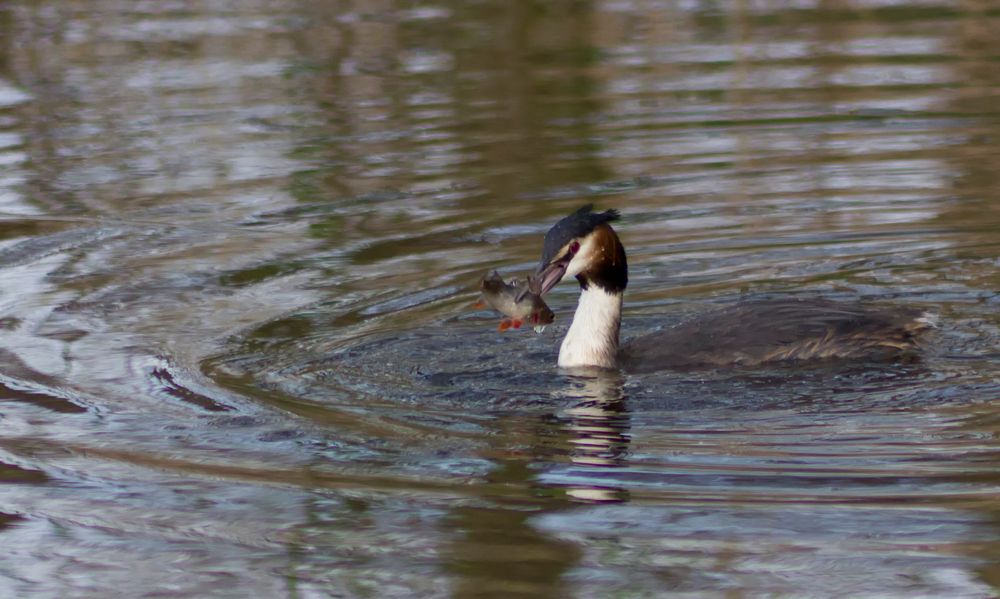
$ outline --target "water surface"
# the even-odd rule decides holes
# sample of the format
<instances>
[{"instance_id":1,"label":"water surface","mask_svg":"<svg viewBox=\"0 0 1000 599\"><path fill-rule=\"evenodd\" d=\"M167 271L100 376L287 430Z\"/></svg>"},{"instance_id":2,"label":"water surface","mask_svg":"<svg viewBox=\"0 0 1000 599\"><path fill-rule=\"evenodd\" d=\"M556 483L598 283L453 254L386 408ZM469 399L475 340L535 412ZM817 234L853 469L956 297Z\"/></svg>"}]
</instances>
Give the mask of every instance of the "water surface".
<instances>
[{"instance_id":1,"label":"water surface","mask_svg":"<svg viewBox=\"0 0 1000 599\"><path fill-rule=\"evenodd\" d=\"M989 597L1000 589L1000 279L999 12L987 1L647 2L199 2L66 2L0 0L0 527L2 596L522 597L772 596ZM838 365L627 375L561 372L553 365L578 292L567 282L549 296L558 320L542 334L495 331L498 316L471 308L478 278L491 267L513 275L535 266L544 232L556 219L587 202L618 210L631 268L623 335L637 335L748 295L811 296L924 307L940 319L921 361L912 364Z\"/></svg>"}]
</instances>

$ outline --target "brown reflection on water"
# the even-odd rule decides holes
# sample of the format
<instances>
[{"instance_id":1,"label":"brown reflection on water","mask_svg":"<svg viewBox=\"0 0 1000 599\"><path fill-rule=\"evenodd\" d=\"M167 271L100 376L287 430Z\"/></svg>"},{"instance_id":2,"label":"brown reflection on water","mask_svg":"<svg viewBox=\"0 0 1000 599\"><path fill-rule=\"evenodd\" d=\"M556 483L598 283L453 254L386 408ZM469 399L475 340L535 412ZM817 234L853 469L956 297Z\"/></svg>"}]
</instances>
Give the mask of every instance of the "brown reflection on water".
<instances>
[{"instance_id":1,"label":"brown reflection on water","mask_svg":"<svg viewBox=\"0 0 1000 599\"><path fill-rule=\"evenodd\" d=\"M30 470L11 464L0 462L0 483L7 484L26 483L35 484L44 482L49 479L44 473L37 470Z\"/></svg>"},{"instance_id":2,"label":"brown reflection on water","mask_svg":"<svg viewBox=\"0 0 1000 599\"><path fill-rule=\"evenodd\" d=\"M570 513L581 503L618 503L628 500L628 491L613 484L591 484L547 485L538 481L538 470L547 464L564 463L594 471L626 466L629 439L627 413L619 376L601 372L570 378L567 387L555 396L567 402L569 407L557 413L544 414L536 420L528 420L522 415L510 415L497 424L506 433L499 441L504 445L491 447L485 454L495 466L486 479L493 485L531 490L529 496L520 498L510 497L503 506L463 506L451 511L442 523L455 537L447 552L447 569L461 577L454 593L454 597L476 597L522 595L537 596L564 596L574 592L565 576L580 565L581 550L575 543L541 532L534 524L539 517ZM486 494L483 498L488 501L499 499Z\"/></svg>"},{"instance_id":3,"label":"brown reflection on water","mask_svg":"<svg viewBox=\"0 0 1000 599\"><path fill-rule=\"evenodd\" d=\"M535 528L531 522L540 513L553 513L569 507L565 499L550 497L539 512L536 502L525 502L524 506L484 507L459 507L442 520L442 524L455 539L447 548L443 557L445 568L458 579L452 597L478 597L522 595L537 596L564 596L572 591L563 576L579 561L580 551L574 543L560 540ZM535 474L526 460L496 460L497 469L490 478L496 481L521 487L533 485Z\"/></svg>"},{"instance_id":4,"label":"brown reflection on water","mask_svg":"<svg viewBox=\"0 0 1000 599\"><path fill-rule=\"evenodd\" d=\"M310 23L302 38L302 52L309 68L297 77L327 118L325 137L306 141L298 152L321 161L324 167L297 179L300 200L313 201L320 195L356 196L396 189L434 190L453 201L435 202L435 210L461 209L464 216L478 222L515 223L540 212L536 206L519 200L568 181L599 181L609 176L597 155L601 146L587 142L592 133L589 116L599 111L598 84L588 67L596 61L590 40L596 22L587 2L500 3L484 10L483 6L454 3L441 10L449 17L406 18L406 12L386 10L382 3L355 5L349 22L339 17L344 8L328 4L309 7ZM407 210L416 213L422 200L412 197ZM492 208L497 202L506 208L500 215Z\"/></svg>"},{"instance_id":5,"label":"brown reflection on water","mask_svg":"<svg viewBox=\"0 0 1000 599\"><path fill-rule=\"evenodd\" d=\"M1000 188L1000 174L994 166L1000 158L1000 140L995 136L997 103L999 99L1000 75L997 71L995 58L1000 52L1000 41L991 32L996 19L987 17L991 3L978 0L968 0L962 4L971 17L957 23L954 37L951 42L953 52L961 59L956 66L958 77L965 83L952 97L949 103L954 111L961 114L977 115L992 122L992 128L970 127L963 135L963 143L957 145L944 155L951 168L954 192L961 202L949 202L939 218L950 226L967 233L960 241L960 245L993 244L1000 233L1000 202L996 201L994 190ZM1000 289L998 270L994 268L980 274L987 277L979 283L985 288Z\"/></svg>"}]
</instances>

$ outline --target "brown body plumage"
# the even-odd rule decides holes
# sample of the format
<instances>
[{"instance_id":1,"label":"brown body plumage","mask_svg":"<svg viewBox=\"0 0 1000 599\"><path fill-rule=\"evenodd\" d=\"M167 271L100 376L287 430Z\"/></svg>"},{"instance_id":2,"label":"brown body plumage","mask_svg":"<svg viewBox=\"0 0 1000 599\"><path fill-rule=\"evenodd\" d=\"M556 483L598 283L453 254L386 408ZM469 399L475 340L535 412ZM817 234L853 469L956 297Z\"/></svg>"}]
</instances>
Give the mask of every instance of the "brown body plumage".
<instances>
[{"instance_id":1,"label":"brown body plumage","mask_svg":"<svg viewBox=\"0 0 1000 599\"><path fill-rule=\"evenodd\" d=\"M815 298L751 300L700 314L676 325L629 341L619 349L618 364L626 370L636 372L672 369L736 365L753 366L776 362L827 359L891 360L913 353L919 348L920 335L932 325L921 310L905 308L881 308Z\"/></svg>"}]
</instances>

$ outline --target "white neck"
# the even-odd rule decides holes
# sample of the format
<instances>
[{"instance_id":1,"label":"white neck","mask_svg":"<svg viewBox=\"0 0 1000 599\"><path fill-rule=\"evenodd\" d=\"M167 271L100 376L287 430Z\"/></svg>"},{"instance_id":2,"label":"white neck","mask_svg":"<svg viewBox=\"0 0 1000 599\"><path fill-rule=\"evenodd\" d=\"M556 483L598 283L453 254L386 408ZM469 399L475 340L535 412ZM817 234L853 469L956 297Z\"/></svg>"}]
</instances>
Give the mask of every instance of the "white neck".
<instances>
[{"instance_id":1,"label":"white neck","mask_svg":"<svg viewBox=\"0 0 1000 599\"><path fill-rule=\"evenodd\" d=\"M611 368L615 366L618 346L622 304L622 292L607 292L599 287L592 285L582 291L573 321L562 343L560 351L558 365L564 367L594 366Z\"/></svg>"}]
</instances>

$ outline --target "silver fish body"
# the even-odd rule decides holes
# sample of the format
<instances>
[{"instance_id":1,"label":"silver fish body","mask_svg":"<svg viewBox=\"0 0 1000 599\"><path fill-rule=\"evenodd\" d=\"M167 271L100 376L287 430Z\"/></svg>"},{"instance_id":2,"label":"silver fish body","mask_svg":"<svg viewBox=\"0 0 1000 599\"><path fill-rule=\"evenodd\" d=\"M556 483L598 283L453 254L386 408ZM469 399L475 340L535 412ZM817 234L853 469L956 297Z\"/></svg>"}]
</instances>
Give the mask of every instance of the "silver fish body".
<instances>
[{"instance_id":1,"label":"silver fish body","mask_svg":"<svg viewBox=\"0 0 1000 599\"><path fill-rule=\"evenodd\" d=\"M500 324L500 330L505 330L512 327L517 328L526 323L531 325L539 332L547 325L554 321L554 314L541 297L531 290L532 284L529 280L521 281L516 278L507 283L495 270L484 277L480 284L481 298L483 302L507 317Z\"/></svg>"}]
</instances>

